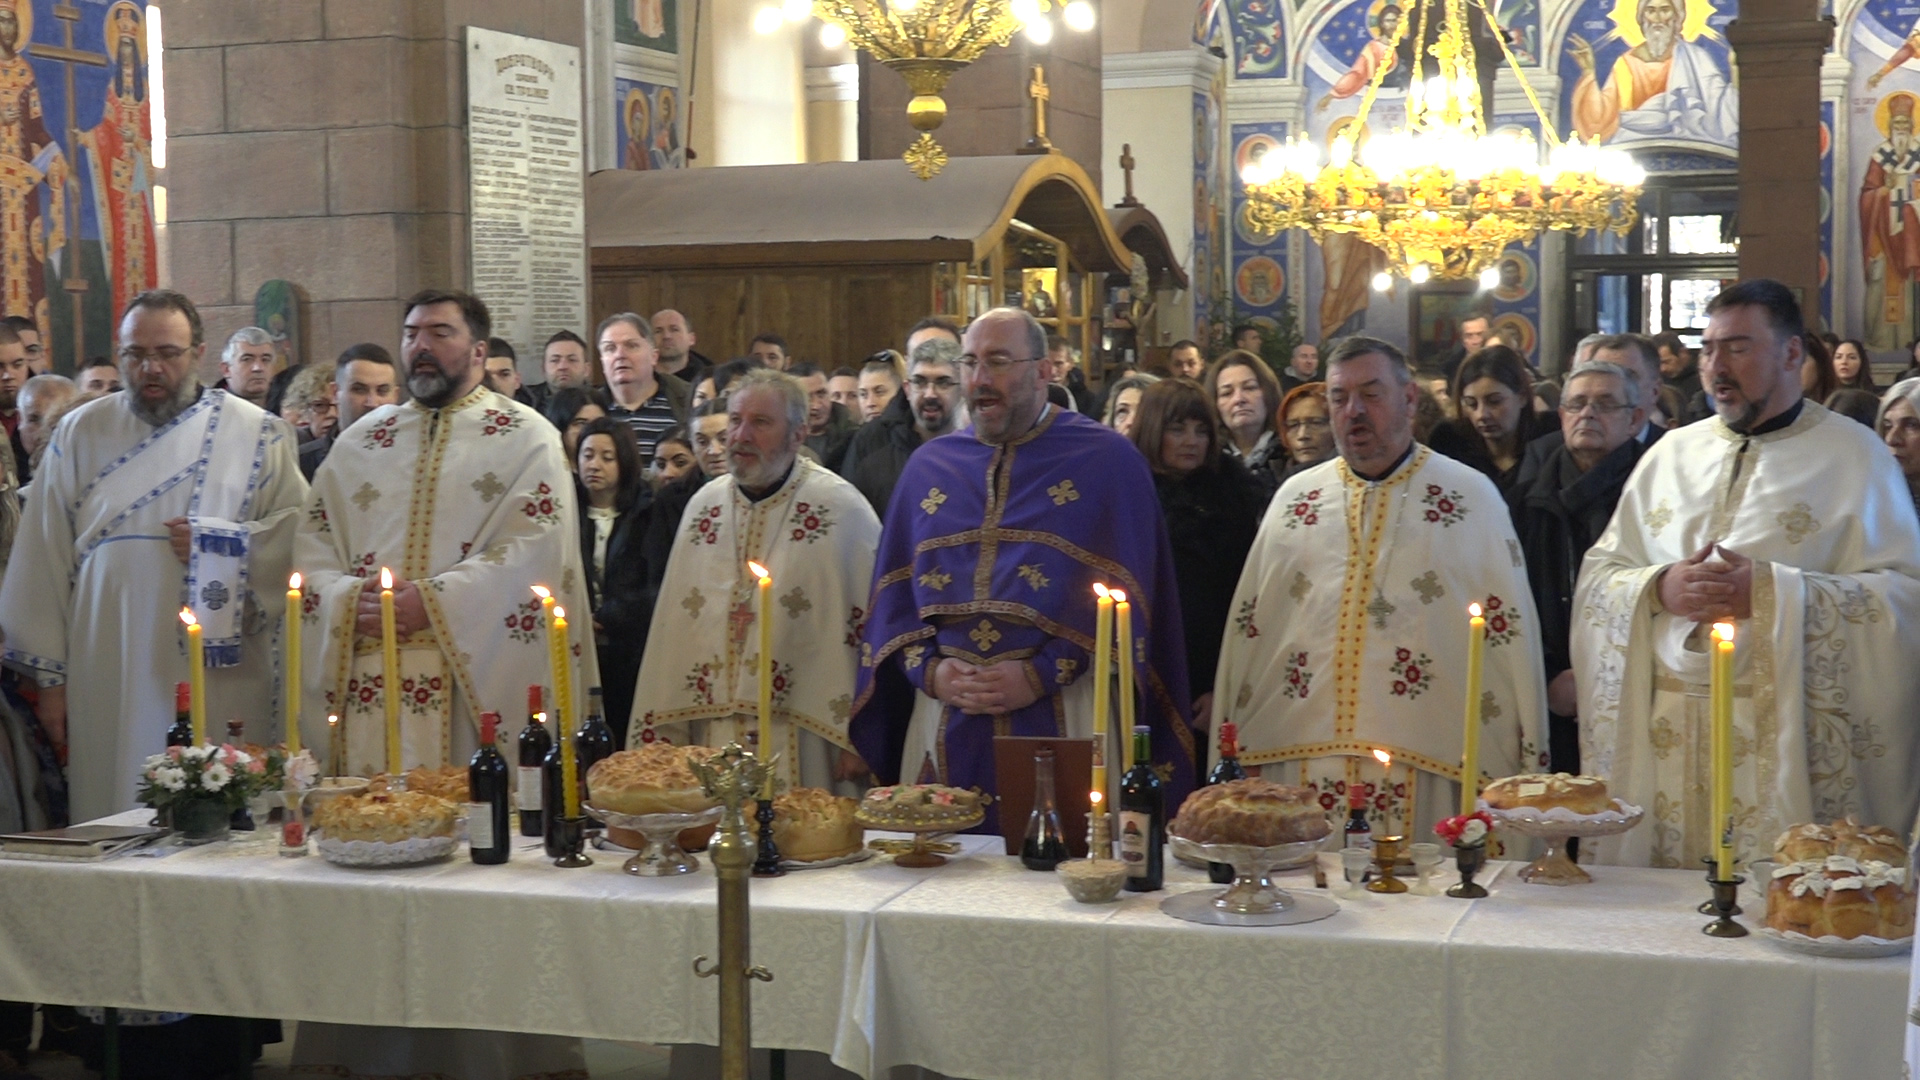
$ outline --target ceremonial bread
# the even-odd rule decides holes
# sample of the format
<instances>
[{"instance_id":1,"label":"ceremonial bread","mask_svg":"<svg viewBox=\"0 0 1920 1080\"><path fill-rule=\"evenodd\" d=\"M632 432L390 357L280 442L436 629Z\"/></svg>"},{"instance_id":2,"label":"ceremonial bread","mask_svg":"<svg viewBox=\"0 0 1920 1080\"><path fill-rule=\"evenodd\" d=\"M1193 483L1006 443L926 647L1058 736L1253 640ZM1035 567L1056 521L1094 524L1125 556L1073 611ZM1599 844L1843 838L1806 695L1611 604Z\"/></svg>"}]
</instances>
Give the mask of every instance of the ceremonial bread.
<instances>
[{"instance_id":1,"label":"ceremonial bread","mask_svg":"<svg viewBox=\"0 0 1920 1080\"><path fill-rule=\"evenodd\" d=\"M1564 808L1576 814L1587 815L1602 813L1614 808L1605 781L1597 777L1557 774L1523 774L1494 781L1484 789L1481 796L1490 808L1505 810L1528 808L1544 810Z\"/></svg>"},{"instance_id":2,"label":"ceremonial bread","mask_svg":"<svg viewBox=\"0 0 1920 1080\"><path fill-rule=\"evenodd\" d=\"M898 785L871 789L864 796L859 811L869 824L916 827L969 822L983 814L981 796L974 791L933 784L920 785Z\"/></svg>"},{"instance_id":3,"label":"ceremonial bread","mask_svg":"<svg viewBox=\"0 0 1920 1080\"><path fill-rule=\"evenodd\" d=\"M469 789L469 769L465 766L450 766L442 769L413 768L405 774L405 786L407 791L437 796L458 803L470 802Z\"/></svg>"},{"instance_id":4,"label":"ceremonial bread","mask_svg":"<svg viewBox=\"0 0 1920 1080\"><path fill-rule=\"evenodd\" d=\"M690 763L703 762L717 752L711 748L699 746L678 746L655 742L636 749L615 752L593 765L586 774L590 803L599 810L632 815L675 813L698 813L719 804L706 794Z\"/></svg>"},{"instance_id":5,"label":"ceremonial bread","mask_svg":"<svg viewBox=\"0 0 1920 1080\"><path fill-rule=\"evenodd\" d=\"M854 817L859 801L816 788L799 788L779 795L774 801L773 836L782 858L802 862L812 862L852 855L864 846L864 829Z\"/></svg>"},{"instance_id":6,"label":"ceremonial bread","mask_svg":"<svg viewBox=\"0 0 1920 1080\"><path fill-rule=\"evenodd\" d=\"M412 791L398 792L378 791L360 795L342 796L327 800L314 813L314 825L332 840L395 843L415 839L453 835L459 806L447 799Z\"/></svg>"},{"instance_id":7,"label":"ceremonial bread","mask_svg":"<svg viewBox=\"0 0 1920 1080\"><path fill-rule=\"evenodd\" d=\"M1767 926L1816 938L1830 936L1850 939L1865 936L1894 940L1914 934L1915 901L1906 854L1893 831L1848 820L1828 826L1809 823L1790 827L1776 841L1774 854L1777 862L1768 885Z\"/></svg>"},{"instance_id":8,"label":"ceremonial bread","mask_svg":"<svg viewBox=\"0 0 1920 1080\"><path fill-rule=\"evenodd\" d=\"M1332 830L1325 813L1311 789L1281 785L1257 777L1202 787L1188 796L1169 828L1169 833L1200 844L1229 844L1263 847L1321 840Z\"/></svg>"}]
</instances>

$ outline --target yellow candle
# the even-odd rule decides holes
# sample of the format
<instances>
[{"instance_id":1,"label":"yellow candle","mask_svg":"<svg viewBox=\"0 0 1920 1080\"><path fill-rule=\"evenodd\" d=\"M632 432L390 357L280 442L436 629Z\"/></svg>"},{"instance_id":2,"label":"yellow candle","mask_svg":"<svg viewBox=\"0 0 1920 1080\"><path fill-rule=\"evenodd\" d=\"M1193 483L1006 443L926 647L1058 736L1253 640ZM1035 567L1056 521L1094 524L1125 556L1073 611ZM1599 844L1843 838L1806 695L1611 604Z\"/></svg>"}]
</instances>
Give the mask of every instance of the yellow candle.
<instances>
[{"instance_id":1,"label":"yellow candle","mask_svg":"<svg viewBox=\"0 0 1920 1080\"><path fill-rule=\"evenodd\" d=\"M1479 603L1469 605L1470 624L1461 785L1461 814L1470 814L1477 808L1479 771L1479 744L1482 721L1482 676L1486 629L1486 622Z\"/></svg>"},{"instance_id":2,"label":"yellow candle","mask_svg":"<svg viewBox=\"0 0 1920 1080\"><path fill-rule=\"evenodd\" d=\"M556 727L571 731L571 726L566 722L571 713L567 707L570 703L570 677L563 688L563 677L570 675L570 665L568 661L568 647L564 636L556 633L555 618L564 618L564 610L556 607L556 599L545 586L535 585L531 589L539 598L542 609L542 620L548 643L553 722Z\"/></svg>"},{"instance_id":3,"label":"yellow candle","mask_svg":"<svg viewBox=\"0 0 1920 1080\"><path fill-rule=\"evenodd\" d=\"M328 775L338 776L342 774L344 767L342 748L340 739L339 718L337 714L329 714L327 719L329 740Z\"/></svg>"},{"instance_id":4,"label":"yellow candle","mask_svg":"<svg viewBox=\"0 0 1920 1080\"><path fill-rule=\"evenodd\" d=\"M775 751L772 730L772 633L771 604L772 582L768 568L750 560L747 567L757 580L757 597L756 620L758 632L757 690L757 753L764 760L770 760ZM773 794L773 777L769 772L762 798L771 799Z\"/></svg>"},{"instance_id":5,"label":"yellow candle","mask_svg":"<svg viewBox=\"0 0 1920 1080\"><path fill-rule=\"evenodd\" d=\"M1119 655L1119 704L1123 754L1123 769L1130 770L1133 765L1133 731L1135 724L1134 647L1131 624L1131 605L1124 590L1110 590L1114 601L1117 627L1116 635Z\"/></svg>"},{"instance_id":6,"label":"yellow candle","mask_svg":"<svg viewBox=\"0 0 1920 1080\"><path fill-rule=\"evenodd\" d=\"M1385 796L1382 824L1389 835L1395 835L1394 820L1396 807L1391 772L1391 755L1383 749L1376 748L1372 751L1373 755L1383 766L1383 783L1382 790Z\"/></svg>"},{"instance_id":7,"label":"yellow candle","mask_svg":"<svg viewBox=\"0 0 1920 1080\"><path fill-rule=\"evenodd\" d=\"M554 679L562 749L562 779L565 816L572 819L580 816L577 751L572 724L567 720L571 715L568 626L563 608L555 607L550 629L550 640L553 644Z\"/></svg>"},{"instance_id":8,"label":"yellow candle","mask_svg":"<svg viewBox=\"0 0 1920 1080\"><path fill-rule=\"evenodd\" d=\"M186 627L188 656L190 699L190 721L193 746L201 746L206 744L203 628L198 622L190 608L183 608L179 616Z\"/></svg>"},{"instance_id":9,"label":"yellow candle","mask_svg":"<svg viewBox=\"0 0 1920 1080\"><path fill-rule=\"evenodd\" d=\"M1715 623L1713 630L1714 646L1710 667L1711 795L1711 826L1718 878L1730 881L1733 872L1732 821L1733 750L1732 720L1733 716L1733 692L1734 626L1730 623Z\"/></svg>"},{"instance_id":10,"label":"yellow candle","mask_svg":"<svg viewBox=\"0 0 1920 1080\"><path fill-rule=\"evenodd\" d=\"M290 577L287 599L284 642L285 656L285 748L290 758L300 753L301 747L299 726L301 691L301 621L303 601L302 576L296 571Z\"/></svg>"},{"instance_id":11,"label":"yellow candle","mask_svg":"<svg viewBox=\"0 0 1920 1080\"><path fill-rule=\"evenodd\" d=\"M400 680L392 572L383 566L381 573L381 610L383 699L386 727L386 764L389 775L398 776L403 773L400 708Z\"/></svg>"},{"instance_id":12,"label":"yellow candle","mask_svg":"<svg viewBox=\"0 0 1920 1080\"><path fill-rule=\"evenodd\" d=\"M1092 588L1096 596L1096 623L1093 674L1094 712L1093 789L1104 794L1107 789L1107 765L1105 757L1109 741L1113 622L1114 599L1104 583L1095 583Z\"/></svg>"}]
</instances>

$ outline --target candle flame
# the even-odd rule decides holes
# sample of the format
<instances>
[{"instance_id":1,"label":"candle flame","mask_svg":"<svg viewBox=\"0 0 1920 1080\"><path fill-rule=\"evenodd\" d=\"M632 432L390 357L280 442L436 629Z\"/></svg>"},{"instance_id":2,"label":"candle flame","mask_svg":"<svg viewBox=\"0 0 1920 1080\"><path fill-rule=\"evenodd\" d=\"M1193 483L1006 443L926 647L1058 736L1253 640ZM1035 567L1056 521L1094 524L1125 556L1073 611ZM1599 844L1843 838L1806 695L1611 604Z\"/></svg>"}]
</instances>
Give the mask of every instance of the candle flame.
<instances>
[{"instance_id":1,"label":"candle flame","mask_svg":"<svg viewBox=\"0 0 1920 1080\"><path fill-rule=\"evenodd\" d=\"M380 574L381 588L384 590L391 590L393 586L393 575L389 568L383 567Z\"/></svg>"},{"instance_id":2,"label":"candle flame","mask_svg":"<svg viewBox=\"0 0 1920 1080\"><path fill-rule=\"evenodd\" d=\"M1476 602L1469 605L1469 613L1471 618L1477 619L1482 617L1483 610L1480 604Z\"/></svg>"},{"instance_id":3,"label":"candle flame","mask_svg":"<svg viewBox=\"0 0 1920 1080\"><path fill-rule=\"evenodd\" d=\"M1383 767L1391 768L1391 754L1382 749L1377 748L1372 751L1373 756L1382 763Z\"/></svg>"},{"instance_id":4,"label":"candle flame","mask_svg":"<svg viewBox=\"0 0 1920 1080\"><path fill-rule=\"evenodd\" d=\"M1712 634L1716 640L1731 643L1734 639L1735 629L1732 623L1724 622L1714 623Z\"/></svg>"},{"instance_id":5,"label":"candle flame","mask_svg":"<svg viewBox=\"0 0 1920 1080\"><path fill-rule=\"evenodd\" d=\"M1110 598L1111 595L1109 589L1102 583L1095 582L1092 587L1093 592L1100 598Z\"/></svg>"},{"instance_id":6,"label":"candle flame","mask_svg":"<svg viewBox=\"0 0 1920 1080\"><path fill-rule=\"evenodd\" d=\"M747 564L749 569L758 580L763 581L770 580L770 572L766 567L755 561L750 560Z\"/></svg>"},{"instance_id":7,"label":"candle flame","mask_svg":"<svg viewBox=\"0 0 1920 1080\"><path fill-rule=\"evenodd\" d=\"M339 718L337 714L329 714L327 721L330 727L336 726L339 722Z\"/></svg>"},{"instance_id":8,"label":"candle flame","mask_svg":"<svg viewBox=\"0 0 1920 1080\"><path fill-rule=\"evenodd\" d=\"M535 720L542 723L546 722L547 714L543 711L534 713Z\"/></svg>"},{"instance_id":9,"label":"candle flame","mask_svg":"<svg viewBox=\"0 0 1920 1080\"><path fill-rule=\"evenodd\" d=\"M1114 601L1118 604L1123 604L1128 603L1127 593L1123 590L1117 589L1112 589L1109 594Z\"/></svg>"},{"instance_id":10,"label":"candle flame","mask_svg":"<svg viewBox=\"0 0 1920 1080\"><path fill-rule=\"evenodd\" d=\"M540 598L544 600L552 596L552 593L545 586L535 584L531 587L533 592Z\"/></svg>"},{"instance_id":11,"label":"candle flame","mask_svg":"<svg viewBox=\"0 0 1920 1080\"><path fill-rule=\"evenodd\" d=\"M1099 791L1095 790L1090 792L1090 802L1096 809L1103 800L1103 794Z\"/></svg>"},{"instance_id":12,"label":"candle flame","mask_svg":"<svg viewBox=\"0 0 1920 1080\"><path fill-rule=\"evenodd\" d=\"M553 616L556 622L564 622L566 616L564 608L556 606L553 611Z\"/></svg>"},{"instance_id":13,"label":"candle flame","mask_svg":"<svg viewBox=\"0 0 1920 1080\"><path fill-rule=\"evenodd\" d=\"M183 624L190 626L197 625L197 619L190 608L183 607L180 613L179 617Z\"/></svg>"},{"instance_id":14,"label":"candle flame","mask_svg":"<svg viewBox=\"0 0 1920 1080\"><path fill-rule=\"evenodd\" d=\"M301 574L297 571L291 574L288 587L290 591L301 591L303 579Z\"/></svg>"}]
</instances>

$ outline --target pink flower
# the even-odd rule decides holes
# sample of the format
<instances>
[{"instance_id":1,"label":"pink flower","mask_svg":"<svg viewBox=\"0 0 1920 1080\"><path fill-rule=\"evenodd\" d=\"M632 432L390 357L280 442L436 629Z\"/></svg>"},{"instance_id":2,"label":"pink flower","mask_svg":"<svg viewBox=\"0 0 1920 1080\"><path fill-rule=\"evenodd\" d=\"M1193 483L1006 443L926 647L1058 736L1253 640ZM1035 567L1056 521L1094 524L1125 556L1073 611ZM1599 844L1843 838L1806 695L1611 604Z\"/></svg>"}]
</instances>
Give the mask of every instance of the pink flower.
<instances>
[{"instance_id":1,"label":"pink flower","mask_svg":"<svg viewBox=\"0 0 1920 1080\"><path fill-rule=\"evenodd\" d=\"M266 769L265 762L257 758L250 761L247 765L247 771L251 774L259 775L264 773Z\"/></svg>"}]
</instances>

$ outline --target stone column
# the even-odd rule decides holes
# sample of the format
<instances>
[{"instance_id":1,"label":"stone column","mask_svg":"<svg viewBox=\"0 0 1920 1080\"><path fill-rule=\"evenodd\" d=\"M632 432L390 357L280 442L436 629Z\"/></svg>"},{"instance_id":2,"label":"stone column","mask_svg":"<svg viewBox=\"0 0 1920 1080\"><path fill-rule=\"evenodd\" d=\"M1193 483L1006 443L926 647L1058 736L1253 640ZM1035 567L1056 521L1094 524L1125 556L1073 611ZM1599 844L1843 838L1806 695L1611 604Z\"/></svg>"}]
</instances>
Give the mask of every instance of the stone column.
<instances>
[{"instance_id":1,"label":"stone column","mask_svg":"<svg viewBox=\"0 0 1920 1080\"><path fill-rule=\"evenodd\" d=\"M468 277L464 27L470 24L580 46L587 35L584 0L190 0L165 6L165 65L169 129L169 281L202 306L212 358L231 331L252 321L252 297L262 281L284 277L308 293L307 358L329 362L347 345L366 340L398 348L401 300L422 286L465 286Z\"/></svg>"},{"instance_id":2,"label":"stone column","mask_svg":"<svg viewBox=\"0 0 1920 1080\"><path fill-rule=\"evenodd\" d=\"M1740 101L1739 214L1739 271L1741 278L1771 277L1798 291L1808 325L1815 325L1825 313L1819 311L1820 206L1819 135L1820 68L1834 32L1833 19L1820 17L1818 0L1743 0L1738 18L1727 26L1727 35L1737 64Z\"/></svg>"},{"instance_id":3,"label":"stone column","mask_svg":"<svg viewBox=\"0 0 1920 1080\"><path fill-rule=\"evenodd\" d=\"M688 141L698 155L690 164L696 166L788 164L807 161L807 111L802 54L802 26L783 22L774 32L762 34L753 30L753 16L766 0L699 0L701 19L697 52L693 129Z\"/></svg>"}]
</instances>

